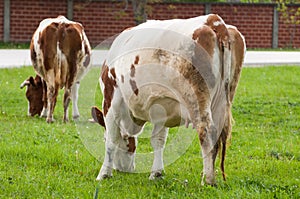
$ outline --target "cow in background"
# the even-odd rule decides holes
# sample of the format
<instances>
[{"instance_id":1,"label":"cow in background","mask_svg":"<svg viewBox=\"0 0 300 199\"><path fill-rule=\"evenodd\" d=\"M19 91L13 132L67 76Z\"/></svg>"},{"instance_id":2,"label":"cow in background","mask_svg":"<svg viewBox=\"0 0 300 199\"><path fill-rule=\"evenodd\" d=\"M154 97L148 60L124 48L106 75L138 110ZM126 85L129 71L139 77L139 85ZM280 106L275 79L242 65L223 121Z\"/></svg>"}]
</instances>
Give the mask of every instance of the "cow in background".
<instances>
[{"instance_id":1,"label":"cow in background","mask_svg":"<svg viewBox=\"0 0 300 199\"><path fill-rule=\"evenodd\" d=\"M41 77L37 75L36 75L35 79L31 76L20 85L20 87L21 89L27 86L26 95L26 97L28 101L28 116L31 116L40 115L44 106L43 97L44 92L43 91L44 81L42 81Z\"/></svg>"},{"instance_id":2,"label":"cow in background","mask_svg":"<svg viewBox=\"0 0 300 199\"><path fill-rule=\"evenodd\" d=\"M103 65L99 81L104 98L103 103L103 112L96 107L92 107L92 116L99 124L105 127L105 139L106 149L104 161L97 178L99 180L112 176L112 169L129 172L134 171L135 163L135 153L137 137L142 130L146 122L151 122L154 126L151 138L151 144L154 150L154 158L151 173L149 179L161 178L164 167L163 160L163 153L169 128L178 126L191 124L197 130L202 150L203 164L203 170L202 183L215 184L215 160L219 150L221 149L221 170L225 181L224 165L226 146L226 142L231 132L231 106L240 76L245 50L245 39L235 26L225 24L220 16L213 14L187 19L177 19L161 21L157 20L152 20L121 33L114 41L109 51L107 59Z\"/></svg>"},{"instance_id":3,"label":"cow in background","mask_svg":"<svg viewBox=\"0 0 300 199\"><path fill-rule=\"evenodd\" d=\"M73 109L72 114L74 119L79 118L79 113L77 104L78 96L79 83L90 67L91 48L83 27L80 23L68 20L63 16L59 16L56 18L47 18L40 22L39 26L33 35L30 46L30 51L32 63L35 71L41 78L41 83L33 81L34 77L30 77L21 84L21 88L27 86L26 96L29 101L29 115L34 116L36 113L46 118L47 123L54 122L53 113L56 103L59 89L64 88L63 107L64 105L64 115L63 120L68 122L68 107L72 98ZM41 102L43 103L43 107L40 106ZM34 78L38 81L38 77Z\"/></svg>"}]
</instances>

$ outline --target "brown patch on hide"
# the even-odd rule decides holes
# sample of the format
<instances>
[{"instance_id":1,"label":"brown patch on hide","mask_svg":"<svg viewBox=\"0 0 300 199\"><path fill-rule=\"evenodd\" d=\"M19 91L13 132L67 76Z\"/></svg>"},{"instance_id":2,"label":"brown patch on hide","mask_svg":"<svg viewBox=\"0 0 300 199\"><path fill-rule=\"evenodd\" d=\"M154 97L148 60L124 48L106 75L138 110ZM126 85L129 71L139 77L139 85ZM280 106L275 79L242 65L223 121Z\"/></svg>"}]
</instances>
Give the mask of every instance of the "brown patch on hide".
<instances>
[{"instance_id":1,"label":"brown patch on hide","mask_svg":"<svg viewBox=\"0 0 300 199\"><path fill-rule=\"evenodd\" d=\"M46 71L48 71L53 68L58 64L54 62L58 59L55 59L57 54L57 45L58 39L57 35L58 27L58 23L52 23L44 29L41 33L39 38L41 51L43 52L44 66Z\"/></svg>"},{"instance_id":2,"label":"brown patch on hide","mask_svg":"<svg viewBox=\"0 0 300 199\"><path fill-rule=\"evenodd\" d=\"M218 40L219 47L220 49L224 46L229 48L229 35L226 27L221 17L217 15L213 14L211 14L208 18L206 24L208 26L216 33Z\"/></svg>"},{"instance_id":3,"label":"brown patch on hide","mask_svg":"<svg viewBox=\"0 0 300 199\"><path fill-rule=\"evenodd\" d=\"M132 64L130 70L130 76L133 77L135 76L135 68L134 64Z\"/></svg>"},{"instance_id":4,"label":"brown patch on hide","mask_svg":"<svg viewBox=\"0 0 300 199\"><path fill-rule=\"evenodd\" d=\"M128 143L129 142L127 146L128 148L128 152L130 153L134 153L136 149L135 138L133 137L129 137L128 139Z\"/></svg>"},{"instance_id":5,"label":"brown patch on hide","mask_svg":"<svg viewBox=\"0 0 300 199\"><path fill-rule=\"evenodd\" d=\"M153 58L159 60L160 63L165 65L168 63L165 61L168 61L170 56L167 51L160 49L156 49L153 54Z\"/></svg>"},{"instance_id":6,"label":"brown patch on hide","mask_svg":"<svg viewBox=\"0 0 300 199\"><path fill-rule=\"evenodd\" d=\"M192 122L196 126L201 120L199 117L202 111L206 110L209 104L210 99L209 88L213 87L215 83L215 78L213 74L211 64L211 60L207 54L203 49L199 47L195 47L195 52L193 57L191 61L186 59L179 59L175 65L173 61L171 66L169 62L173 56L179 56L168 52L164 50L160 49L155 50L152 56L152 58L157 60L157 62L163 65L168 66L168 65L180 73L189 84L190 88L194 92L196 96L192 98L184 95L182 96L184 100L188 106L189 114L190 112ZM204 78L202 74L208 75ZM195 103L194 99L197 100Z\"/></svg>"},{"instance_id":7,"label":"brown patch on hide","mask_svg":"<svg viewBox=\"0 0 300 199\"><path fill-rule=\"evenodd\" d=\"M110 73L113 77L115 81L116 77L115 68L111 68L110 71Z\"/></svg>"},{"instance_id":8,"label":"brown patch on hide","mask_svg":"<svg viewBox=\"0 0 300 199\"><path fill-rule=\"evenodd\" d=\"M124 83L124 77L125 76L121 75L121 82Z\"/></svg>"},{"instance_id":9,"label":"brown patch on hide","mask_svg":"<svg viewBox=\"0 0 300 199\"><path fill-rule=\"evenodd\" d=\"M245 45L242 37L238 30L237 30L233 28L228 28L231 44L232 57L231 62L231 73L234 75L231 75L231 78L229 84L230 96L230 100L232 103L238 84L238 82L240 78L242 67L242 66L244 59L245 49Z\"/></svg>"},{"instance_id":10,"label":"brown patch on hide","mask_svg":"<svg viewBox=\"0 0 300 199\"><path fill-rule=\"evenodd\" d=\"M138 54L135 58L134 64L138 64L139 62L139 58Z\"/></svg>"},{"instance_id":11,"label":"brown patch on hide","mask_svg":"<svg viewBox=\"0 0 300 199\"><path fill-rule=\"evenodd\" d=\"M132 90L135 94L137 96L139 91L137 87L136 81L134 80L130 79L129 83L130 83Z\"/></svg>"},{"instance_id":12,"label":"brown patch on hide","mask_svg":"<svg viewBox=\"0 0 300 199\"><path fill-rule=\"evenodd\" d=\"M34 47L33 39L32 38L30 45L30 52L32 64L35 66L37 65L37 55L35 50Z\"/></svg>"},{"instance_id":13,"label":"brown patch on hide","mask_svg":"<svg viewBox=\"0 0 300 199\"><path fill-rule=\"evenodd\" d=\"M203 25L203 26L195 30L192 37L193 39L194 40L204 48L211 57L213 57L214 49L215 47L216 35L213 30L209 27L205 25Z\"/></svg>"},{"instance_id":14,"label":"brown patch on hide","mask_svg":"<svg viewBox=\"0 0 300 199\"><path fill-rule=\"evenodd\" d=\"M101 78L104 84L104 94L103 92L104 97L104 101L103 106L104 115L105 117L111 105L111 102L113 98L114 91L114 87L118 86L117 85L115 79L110 78L108 75L109 70L108 66L104 63L102 68L101 77Z\"/></svg>"},{"instance_id":15,"label":"brown patch on hide","mask_svg":"<svg viewBox=\"0 0 300 199\"><path fill-rule=\"evenodd\" d=\"M83 29L81 25L77 24L59 23L53 22L43 30L41 34L39 39L40 43L40 47L43 53L43 62L46 72L53 68L55 76L59 71L62 73L56 77L60 77L60 79L56 79L56 82L60 84L59 87L61 88L66 85L67 88L70 88L74 81L75 77L77 73L77 56L82 47L82 43L81 34ZM56 50L58 49L65 55L68 64L67 71L61 70L58 68L61 63L59 51ZM90 61L88 56L85 61L85 66L89 66L88 65ZM64 67L60 68L64 70Z\"/></svg>"},{"instance_id":16,"label":"brown patch on hide","mask_svg":"<svg viewBox=\"0 0 300 199\"><path fill-rule=\"evenodd\" d=\"M81 36L83 29L81 25L79 24L71 24L61 23L59 26L58 35L59 47L64 55L65 55L68 63L68 67L67 71L64 72L67 74L62 74L62 79L65 75L66 86L68 89L71 87L75 80L76 75L78 70L77 61L79 57L78 58L78 54L82 49L82 40Z\"/></svg>"}]
</instances>

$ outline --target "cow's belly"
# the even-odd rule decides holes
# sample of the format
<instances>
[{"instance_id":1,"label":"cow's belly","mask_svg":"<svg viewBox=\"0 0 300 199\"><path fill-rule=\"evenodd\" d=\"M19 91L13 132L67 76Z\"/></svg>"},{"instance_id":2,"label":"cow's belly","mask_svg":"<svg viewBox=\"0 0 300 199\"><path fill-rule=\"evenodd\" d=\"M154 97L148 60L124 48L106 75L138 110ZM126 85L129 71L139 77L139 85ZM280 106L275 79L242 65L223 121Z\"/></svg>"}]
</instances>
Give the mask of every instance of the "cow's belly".
<instances>
[{"instance_id":1,"label":"cow's belly","mask_svg":"<svg viewBox=\"0 0 300 199\"><path fill-rule=\"evenodd\" d=\"M190 117L188 113L187 109L184 105L179 96L176 95L165 88L155 85L149 85L139 89L139 95L132 95L128 98L125 98L125 101L129 109L134 117L144 121L148 121L155 124L162 124L167 127L173 127L181 125L188 122Z\"/></svg>"}]
</instances>

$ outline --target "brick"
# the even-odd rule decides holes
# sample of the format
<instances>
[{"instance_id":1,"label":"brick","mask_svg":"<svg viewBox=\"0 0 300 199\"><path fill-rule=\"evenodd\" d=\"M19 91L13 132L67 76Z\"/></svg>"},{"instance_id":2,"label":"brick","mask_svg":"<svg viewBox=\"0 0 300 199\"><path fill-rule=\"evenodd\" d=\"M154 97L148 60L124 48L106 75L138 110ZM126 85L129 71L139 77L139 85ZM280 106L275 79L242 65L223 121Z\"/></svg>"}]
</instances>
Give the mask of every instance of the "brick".
<instances>
[{"instance_id":1,"label":"brick","mask_svg":"<svg viewBox=\"0 0 300 199\"><path fill-rule=\"evenodd\" d=\"M98 43L120 32L124 29L135 25L133 18L132 8L130 4L124 15L119 12L124 9L124 4L117 2L113 3L108 1L91 1L87 2L78 0L74 0L73 19L83 24L91 43ZM213 4L211 6L211 12L219 14L224 20L227 23L237 26L246 38L247 46L251 48L256 47L272 47L272 31L273 9L272 5L264 4ZM29 42L34 31L42 19L49 17L55 17L60 14L67 15L67 1L49 0L42 1L30 0L25 1L21 0L15 0L11 2L11 40L17 42ZM204 14L204 4L200 3L155 3L150 5L152 9L149 19L160 19L183 18L193 17ZM281 16L279 19L279 28L278 43L280 47L289 45L291 36L291 25L285 24L284 20ZM294 47L300 47L300 26L297 25L293 42ZM3 38L3 4L0 3L0 38Z\"/></svg>"}]
</instances>

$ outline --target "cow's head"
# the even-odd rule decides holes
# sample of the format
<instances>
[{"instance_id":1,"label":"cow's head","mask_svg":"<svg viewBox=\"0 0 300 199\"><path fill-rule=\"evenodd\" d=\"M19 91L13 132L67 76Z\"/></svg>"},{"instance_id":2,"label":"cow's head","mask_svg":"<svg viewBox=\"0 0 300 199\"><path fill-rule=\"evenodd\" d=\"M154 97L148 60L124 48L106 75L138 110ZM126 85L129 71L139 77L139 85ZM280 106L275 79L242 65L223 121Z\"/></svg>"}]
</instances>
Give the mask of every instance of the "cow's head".
<instances>
[{"instance_id":1,"label":"cow's head","mask_svg":"<svg viewBox=\"0 0 300 199\"><path fill-rule=\"evenodd\" d=\"M113 163L114 169L124 172L133 172L135 168L135 158L136 150L137 138L135 137L129 137L128 135L121 132L121 134L119 138L119 140L116 146L116 151L114 155L114 159ZM94 106L91 111L92 116L95 122L102 126L106 128L105 122L104 119L104 115L101 110Z\"/></svg>"},{"instance_id":2,"label":"cow's head","mask_svg":"<svg viewBox=\"0 0 300 199\"><path fill-rule=\"evenodd\" d=\"M34 79L32 76L25 80L20 86L21 89L27 86L26 95L27 100L29 101L28 106L28 115L31 116L35 116L36 114L40 115L42 111L43 107L43 87L42 80L40 76L36 75L36 76Z\"/></svg>"}]
</instances>

